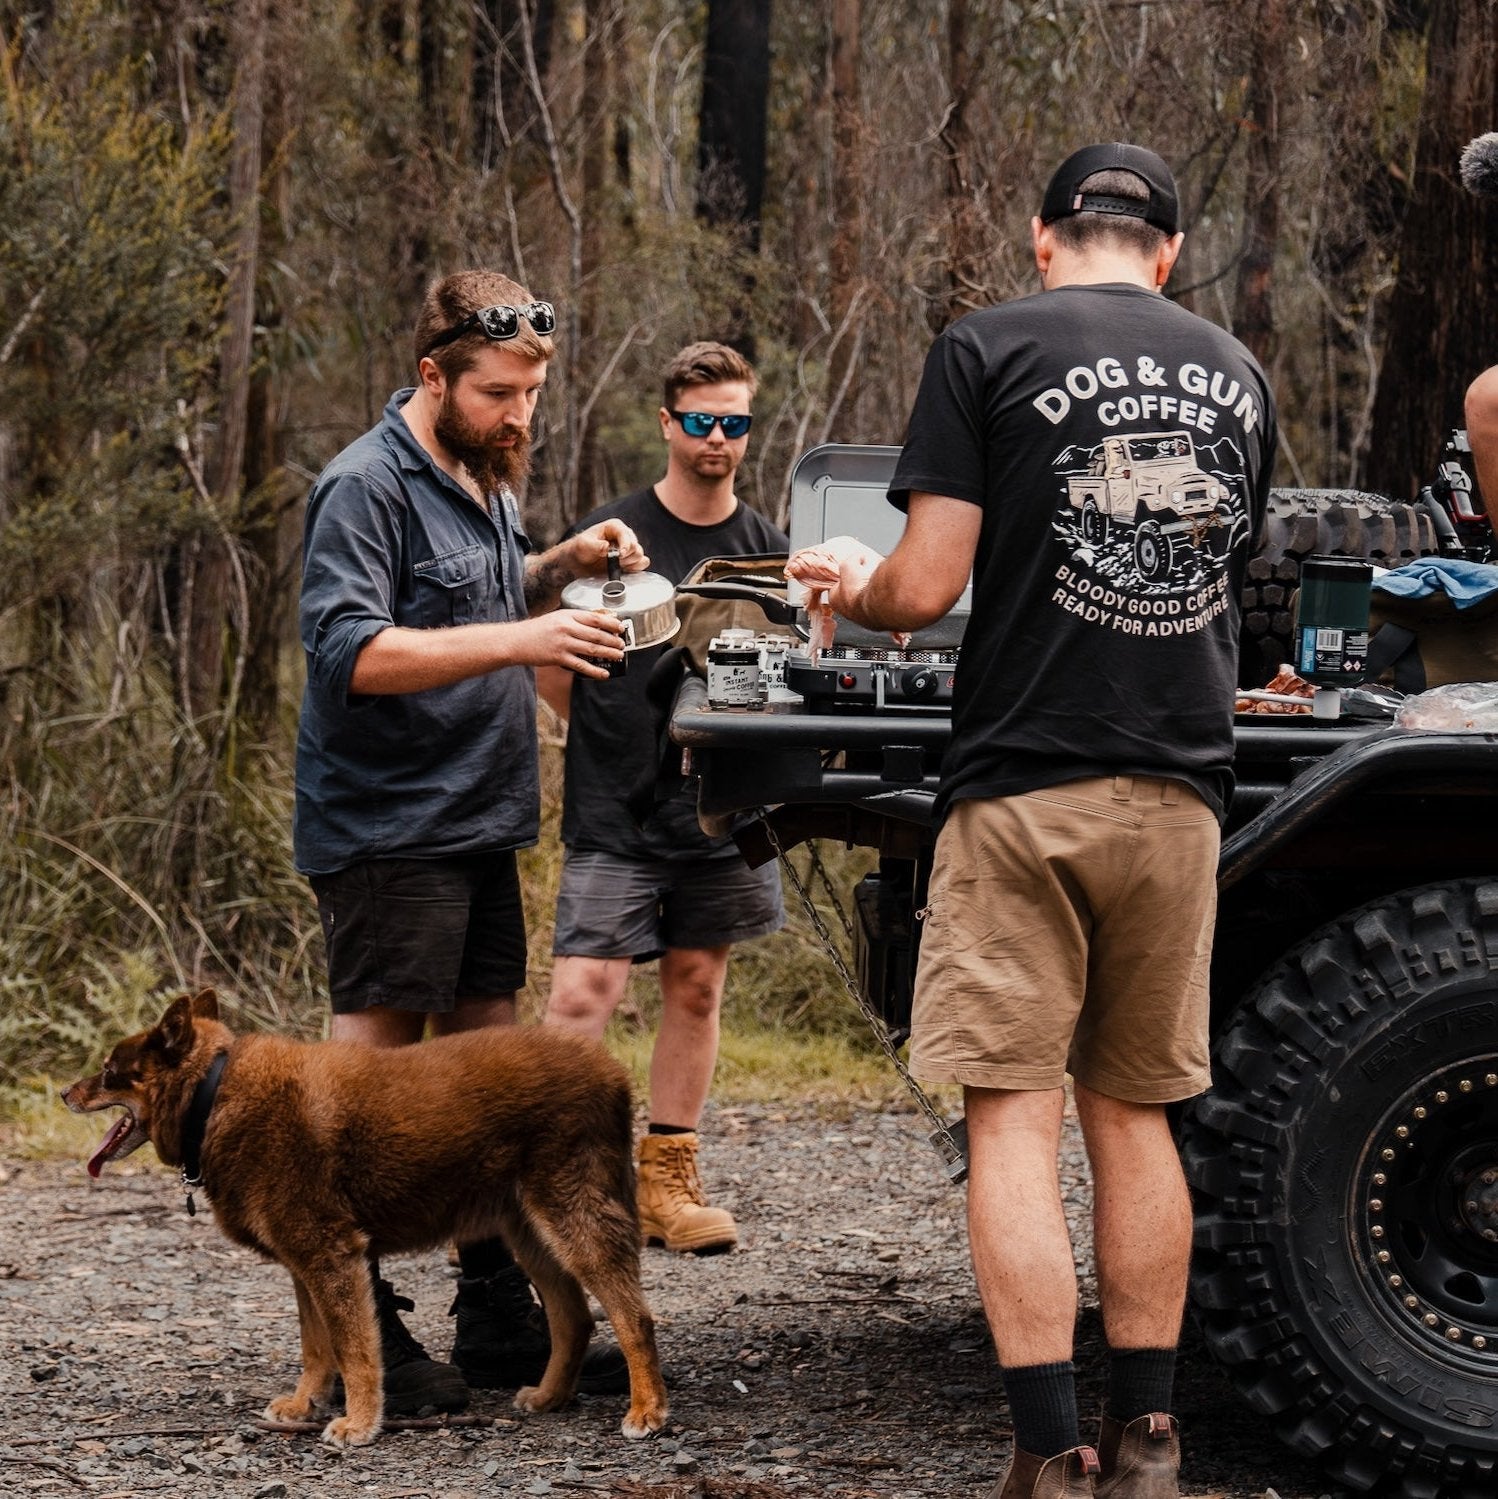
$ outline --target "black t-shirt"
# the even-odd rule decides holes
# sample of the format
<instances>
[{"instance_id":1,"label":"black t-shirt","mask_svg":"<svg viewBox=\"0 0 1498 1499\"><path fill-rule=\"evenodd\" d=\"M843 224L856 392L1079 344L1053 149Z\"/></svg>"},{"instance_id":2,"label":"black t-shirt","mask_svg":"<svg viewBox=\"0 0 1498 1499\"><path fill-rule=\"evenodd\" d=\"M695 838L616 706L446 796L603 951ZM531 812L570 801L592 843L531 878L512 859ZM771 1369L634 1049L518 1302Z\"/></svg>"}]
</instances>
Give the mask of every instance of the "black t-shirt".
<instances>
[{"instance_id":1,"label":"black t-shirt","mask_svg":"<svg viewBox=\"0 0 1498 1499\"><path fill-rule=\"evenodd\" d=\"M565 795L561 837L569 846L635 857L691 860L730 846L728 839L710 840L697 822L694 786L657 805L643 827L636 824L624 802L633 788L656 768L655 721L645 695L651 669L669 644L630 653L626 675L606 680L577 677L572 684L565 762ZM692 525L676 517L659 501L652 486L609 503L577 524L576 531L617 516L634 530L650 559L648 569L678 584L704 558L784 553L788 547L787 535L741 501L727 520L711 525Z\"/></svg>"},{"instance_id":2,"label":"black t-shirt","mask_svg":"<svg viewBox=\"0 0 1498 1499\"><path fill-rule=\"evenodd\" d=\"M1232 708L1236 682L1241 588L1248 546L1263 520L1276 437L1274 401L1258 364L1230 334L1141 287L1064 286L965 317L939 336L929 355L889 498L903 509L912 490L969 501L984 510L974 567L973 605L955 677L953 737L944 762L941 811L956 799L1013 794L1096 774L1156 774L1191 783L1222 815L1231 792Z\"/></svg>"}]
</instances>

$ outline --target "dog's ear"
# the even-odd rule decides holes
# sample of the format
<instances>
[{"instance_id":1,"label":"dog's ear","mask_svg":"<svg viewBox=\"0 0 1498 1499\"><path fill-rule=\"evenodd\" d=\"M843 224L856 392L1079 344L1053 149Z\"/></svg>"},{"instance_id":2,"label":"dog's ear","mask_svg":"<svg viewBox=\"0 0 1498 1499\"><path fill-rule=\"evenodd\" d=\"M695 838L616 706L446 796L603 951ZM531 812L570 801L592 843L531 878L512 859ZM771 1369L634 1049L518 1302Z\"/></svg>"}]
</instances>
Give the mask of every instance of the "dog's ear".
<instances>
[{"instance_id":1,"label":"dog's ear","mask_svg":"<svg viewBox=\"0 0 1498 1499\"><path fill-rule=\"evenodd\" d=\"M193 1001L188 995L181 995L171 1003L156 1026L146 1037L146 1046L163 1054L167 1061L175 1062L186 1056L193 1044Z\"/></svg>"},{"instance_id":2,"label":"dog's ear","mask_svg":"<svg viewBox=\"0 0 1498 1499\"><path fill-rule=\"evenodd\" d=\"M191 1012L195 1017L213 1020L219 1020L220 1014L216 992L211 989L203 989L191 998Z\"/></svg>"}]
</instances>

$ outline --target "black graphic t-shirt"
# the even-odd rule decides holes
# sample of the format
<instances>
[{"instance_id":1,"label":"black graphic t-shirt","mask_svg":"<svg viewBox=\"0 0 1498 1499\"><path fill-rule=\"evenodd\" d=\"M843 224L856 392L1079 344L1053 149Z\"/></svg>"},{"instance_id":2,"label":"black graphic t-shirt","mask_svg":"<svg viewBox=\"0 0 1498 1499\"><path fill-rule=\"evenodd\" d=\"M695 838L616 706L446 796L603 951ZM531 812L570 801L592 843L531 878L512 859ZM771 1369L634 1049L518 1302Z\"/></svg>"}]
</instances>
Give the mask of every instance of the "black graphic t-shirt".
<instances>
[{"instance_id":1,"label":"black graphic t-shirt","mask_svg":"<svg viewBox=\"0 0 1498 1499\"><path fill-rule=\"evenodd\" d=\"M1277 435L1273 399L1257 363L1231 335L1152 292L1124 284L1062 287L970 315L943 332L930 352L889 498L903 509L912 490L972 502L984 511L974 568L973 606L955 677L953 735L944 764L941 809L962 798L1008 795L1097 774L1155 774L1191 783L1222 815L1231 792L1232 708L1237 678L1239 603L1248 544L1262 522Z\"/></svg>"},{"instance_id":2,"label":"black graphic t-shirt","mask_svg":"<svg viewBox=\"0 0 1498 1499\"><path fill-rule=\"evenodd\" d=\"M625 675L605 680L577 677L572 684L566 750L562 838L569 846L633 857L692 860L721 849L738 858L730 839L709 840L698 825L694 787L684 787L681 796L657 804L644 827L637 826L625 804L630 792L654 767L656 748L655 725L645 693L650 671L669 644L630 653ZM661 503L652 487L636 491L604 506L578 523L576 531L617 516L636 533L649 557L649 570L678 584L704 558L786 553L788 537L763 516L740 501L727 520L711 525L693 525L679 519Z\"/></svg>"}]
</instances>

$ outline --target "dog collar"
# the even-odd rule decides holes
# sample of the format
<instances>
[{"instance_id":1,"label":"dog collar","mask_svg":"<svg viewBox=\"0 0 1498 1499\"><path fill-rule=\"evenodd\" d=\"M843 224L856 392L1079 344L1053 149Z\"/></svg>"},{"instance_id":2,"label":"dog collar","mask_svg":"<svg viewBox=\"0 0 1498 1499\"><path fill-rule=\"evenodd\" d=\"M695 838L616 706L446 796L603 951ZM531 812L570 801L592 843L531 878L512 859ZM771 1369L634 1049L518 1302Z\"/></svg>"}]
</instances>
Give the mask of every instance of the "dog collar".
<instances>
[{"instance_id":1,"label":"dog collar","mask_svg":"<svg viewBox=\"0 0 1498 1499\"><path fill-rule=\"evenodd\" d=\"M227 1059L227 1051L220 1051L214 1058L208 1071L195 1088L183 1123L181 1182L186 1194L186 1204L189 1215L196 1215L193 1189L202 1186L201 1163L201 1150L209 1116L213 1107Z\"/></svg>"}]
</instances>

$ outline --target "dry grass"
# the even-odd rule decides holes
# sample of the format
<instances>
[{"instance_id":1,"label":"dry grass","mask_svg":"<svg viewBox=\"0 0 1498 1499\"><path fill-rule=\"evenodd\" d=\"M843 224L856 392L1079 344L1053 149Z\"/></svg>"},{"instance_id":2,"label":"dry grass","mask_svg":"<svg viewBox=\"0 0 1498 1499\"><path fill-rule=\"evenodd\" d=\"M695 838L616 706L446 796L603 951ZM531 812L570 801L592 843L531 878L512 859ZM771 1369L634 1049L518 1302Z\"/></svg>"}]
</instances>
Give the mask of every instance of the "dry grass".
<instances>
[{"instance_id":1,"label":"dry grass","mask_svg":"<svg viewBox=\"0 0 1498 1499\"><path fill-rule=\"evenodd\" d=\"M84 1155L96 1140L98 1121L75 1120L58 1101L58 1088L94 1066L112 1041L155 1020L167 996L187 987L214 986L236 1024L312 1037L326 1028L326 996L321 937L310 891L291 866L289 750L228 759L178 721L168 694L143 671L133 701L118 698L118 680L94 680L87 661L73 660L66 710L39 700L23 704L0 734L0 766L9 772L11 795L0 807L0 1151L33 1155ZM730 970L714 1099L722 1105L765 1102L835 1110L856 1105L905 1106L908 1097L849 999L803 913L789 899L786 930L737 949ZM534 1022L544 1008L551 968L552 915L559 872L560 744L543 738L543 830L540 844L521 857L530 944L530 976L521 1018ZM643 1098L659 1005L656 964L637 967L606 1041L630 1068ZM860 852L824 851L836 887L849 892L868 862Z\"/></svg>"}]
</instances>

